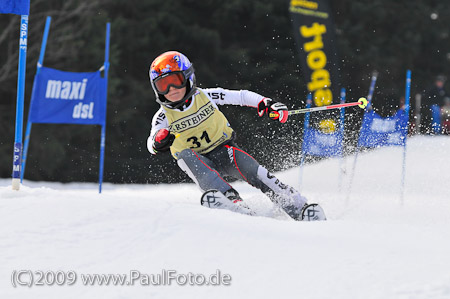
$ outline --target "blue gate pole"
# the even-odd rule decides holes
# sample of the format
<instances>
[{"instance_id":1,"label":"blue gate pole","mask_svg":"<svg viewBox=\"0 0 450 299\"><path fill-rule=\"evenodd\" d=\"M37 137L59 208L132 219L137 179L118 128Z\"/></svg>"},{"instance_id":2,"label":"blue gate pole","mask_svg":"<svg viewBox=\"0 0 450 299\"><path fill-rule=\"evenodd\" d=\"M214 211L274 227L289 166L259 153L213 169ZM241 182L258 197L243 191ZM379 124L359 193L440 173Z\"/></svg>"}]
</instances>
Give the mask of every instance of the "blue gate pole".
<instances>
[{"instance_id":1,"label":"blue gate pole","mask_svg":"<svg viewBox=\"0 0 450 299\"><path fill-rule=\"evenodd\" d=\"M28 15L21 15L20 37L19 44L19 52L18 75L16 109L15 137L14 146L13 162L12 181L12 190L19 190L20 188L21 165L22 155L23 122L24 106L24 95L25 91L26 69L27 38L28 32Z\"/></svg>"},{"instance_id":2,"label":"blue gate pole","mask_svg":"<svg viewBox=\"0 0 450 299\"><path fill-rule=\"evenodd\" d=\"M340 124L341 144L341 150L339 170L340 170L338 182L338 188L340 193L342 189L342 180L343 175L345 172L343 160L344 160L344 150L343 152L344 146L344 132L345 112L345 108L341 108L340 111ZM341 104L345 103L346 99L346 90L345 88L341 88L340 95L340 102Z\"/></svg>"},{"instance_id":3,"label":"blue gate pole","mask_svg":"<svg viewBox=\"0 0 450 299\"><path fill-rule=\"evenodd\" d=\"M411 76L411 70L407 70L406 77L405 99L405 113L407 117L408 121L407 120L406 128L401 129L406 130L405 135L403 154L402 172L401 187L401 204L403 204L404 198L405 181L406 165L406 144L408 132L409 124L409 118L410 102L410 98Z\"/></svg>"},{"instance_id":4,"label":"blue gate pole","mask_svg":"<svg viewBox=\"0 0 450 299\"><path fill-rule=\"evenodd\" d=\"M303 171L305 156L304 141L304 137L303 138L301 156L300 167L299 182L299 186L301 189L302 183ZM305 113L304 126L303 137L304 135L305 137L306 132L309 127L310 112ZM307 103L306 108L310 108L312 104L312 95L310 92L307 96L306 105Z\"/></svg>"},{"instance_id":5,"label":"blue gate pole","mask_svg":"<svg viewBox=\"0 0 450 299\"><path fill-rule=\"evenodd\" d=\"M429 108L431 108L432 122L431 126L431 130L433 134L440 134L442 133L441 122L441 109L439 105L435 104L434 104Z\"/></svg>"},{"instance_id":6,"label":"blue gate pole","mask_svg":"<svg viewBox=\"0 0 450 299\"><path fill-rule=\"evenodd\" d=\"M104 68L104 77L105 81L104 86L105 108L106 106L107 96L108 76L109 66L110 66L109 61L110 39L110 23L107 23L106 29L105 52L105 61L103 66ZM102 125L101 134L100 148L99 181L99 193L103 192L102 191L102 187L104 167L104 162L105 140L106 117L106 107L105 109L105 114L104 121Z\"/></svg>"},{"instance_id":7,"label":"blue gate pole","mask_svg":"<svg viewBox=\"0 0 450 299\"><path fill-rule=\"evenodd\" d=\"M353 183L353 179L355 174L356 168L357 159L359 154L359 140L362 128L362 125L361 125L357 139L357 143L351 174L350 173L350 178L348 192L346 199L348 201ZM375 71L372 75L371 82L368 95L367 98L368 104L364 111L364 112L363 121L366 114L371 108L372 99L378 74L379 73Z\"/></svg>"},{"instance_id":8,"label":"blue gate pole","mask_svg":"<svg viewBox=\"0 0 450 299\"><path fill-rule=\"evenodd\" d=\"M26 131L25 135L24 144L22 164L22 170L20 180L22 183L24 176L28 149L32 125L30 118L32 105L33 95L31 98L28 116ZM47 16L44 32L43 40L42 40L39 59L37 65L36 76L39 75L41 67L43 66L43 64L45 53L48 36L51 22L51 17ZM33 84L33 89L32 96L34 93L36 81Z\"/></svg>"}]
</instances>

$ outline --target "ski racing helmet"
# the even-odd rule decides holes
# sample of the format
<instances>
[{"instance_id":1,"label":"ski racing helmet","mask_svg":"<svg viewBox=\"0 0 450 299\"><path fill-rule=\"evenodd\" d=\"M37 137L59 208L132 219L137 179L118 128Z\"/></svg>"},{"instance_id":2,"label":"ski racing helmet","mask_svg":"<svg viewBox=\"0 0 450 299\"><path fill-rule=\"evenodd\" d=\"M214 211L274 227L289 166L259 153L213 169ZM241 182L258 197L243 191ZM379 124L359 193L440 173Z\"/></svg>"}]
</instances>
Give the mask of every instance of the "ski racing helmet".
<instances>
[{"instance_id":1,"label":"ski racing helmet","mask_svg":"<svg viewBox=\"0 0 450 299\"><path fill-rule=\"evenodd\" d=\"M195 92L196 88L196 83L193 65L186 56L179 52L175 51L168 51L158 56L151 64L149 72L150 82L153 89L158 103L170 109L176 109L182 107L192 96ZM174 102L169 101L165 96L169 91L171 86L178 88L186 87L186 94L181 100Z\"/></svg>"}]
</instances>

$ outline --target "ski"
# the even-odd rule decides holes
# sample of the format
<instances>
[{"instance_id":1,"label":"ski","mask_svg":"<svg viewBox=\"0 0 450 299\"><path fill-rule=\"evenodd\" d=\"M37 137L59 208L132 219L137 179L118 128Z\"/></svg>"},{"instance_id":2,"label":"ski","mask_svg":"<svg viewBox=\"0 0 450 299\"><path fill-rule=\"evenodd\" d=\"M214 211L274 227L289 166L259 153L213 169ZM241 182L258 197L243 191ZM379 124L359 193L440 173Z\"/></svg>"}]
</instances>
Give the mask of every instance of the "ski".
<instances>
[{"instance_id":1,"label":"ski","mask_svg":"<svg viewBox=\"0 0 450 299\"><path fill-rule=\"evenodd\" d=\"M238 200L232 201L226 197L223 193L214 189L205 191L202 196L200 201L202 206L215 209L223 209L228 210L239 213L252 216L257 214L249 208L242 200Z\"/></svg>"},{"instance_id":2,"label":"ski","mask_svg":"<svg viewBox=\"0 0 450 299\"><path fill-rule=\"evenodd\" d=\"M323 221L327 219L323 210L320 206L319 204L314 203L312 204L308 204L303 207L301 216L301 220L304 221Z\"/></svg>"},{"instance_id":3,"label":"ski","mask_svg":"<svg viewBox=\"0 0 450 299\"><path fill-rule=\"evenodd\" d=\"M216 209L222 209L227 210L238 213L251 216L255 216L257 214L249 208L247 204L240 199L232 201L228 198L221 192L215 189L211 189L203 193L200 200L201 205L209 208ZM324 212L320 205L316 203L311 204L306 204L303 208L297 221L322 221L327 219Z\"/></svg>"}]
</instances>

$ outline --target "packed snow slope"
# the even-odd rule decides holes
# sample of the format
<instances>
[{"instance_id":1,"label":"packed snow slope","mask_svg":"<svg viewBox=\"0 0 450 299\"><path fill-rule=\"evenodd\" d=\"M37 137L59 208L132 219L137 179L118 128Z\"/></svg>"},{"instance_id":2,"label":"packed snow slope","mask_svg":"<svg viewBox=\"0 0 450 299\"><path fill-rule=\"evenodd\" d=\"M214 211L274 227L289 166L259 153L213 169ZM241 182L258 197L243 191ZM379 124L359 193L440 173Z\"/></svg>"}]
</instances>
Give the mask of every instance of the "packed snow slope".
<instances>
[{"instance_id":1,"label":"packed snow slope","mask_svg":"<svg viewBox=\"0 0 450 299\"><path fill-rule=\"evenodd\" d=\"M275 209L267 198L245 183L232 183L259 215L254 217L201 207L199 203L200 191L192 184L168 185L105 185L103 194L99 195L95 184L62 184L25 181L20 191L12 191L9 179L0 180L0 298L283 298L450 298L450 137L412 137L407 143L405 193L401 201L401 177L403 149L394 147L378 149L358 155L355 175L348 195L353 157L348 157L343 161L332 159L304 167L301 191L312 202L320 202L329 218L324 222L294 222ZM218 269L232 278L229 286L168 285L162 286L136 284L119 286L85 286L81 280L81 274L128 274L132 269L148 275L161 273L165 270L175 270L177 274L214 274ZM14 270L49 271L76 271L78 279L72 286L12 286L11 275ZM300 172L298 168L275 174L284 182L299 188ZM28 280L27 273L20 278ZM338 178L344 169L341 182Z\"/></svg>"}]
</instances>

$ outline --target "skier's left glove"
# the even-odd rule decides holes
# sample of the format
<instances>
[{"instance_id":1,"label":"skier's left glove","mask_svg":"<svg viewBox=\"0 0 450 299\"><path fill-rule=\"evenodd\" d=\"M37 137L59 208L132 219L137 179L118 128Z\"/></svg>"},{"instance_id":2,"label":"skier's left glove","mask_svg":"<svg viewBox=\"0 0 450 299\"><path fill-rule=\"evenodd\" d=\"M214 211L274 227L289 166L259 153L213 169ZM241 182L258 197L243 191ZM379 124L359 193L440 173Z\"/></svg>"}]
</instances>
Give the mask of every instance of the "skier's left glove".
<instances>
[{"instance_id":1,"label":"skier's left glove","mask_svg":"<svg viewBox=\"0 0 450 299\"><path fill-rule=\"evenodd\" d=\"M264 114L267 114L270 119L274 120L278 120L282 123L286 122L288 118L288 109L286 105L282 103L278 102L274 102L272 99L268 98L263 98L259 103L257 107L258 114L261 118Z\"/></svg>"},{"instance_id":2,"label":"skier's left glove","mask_svg":"<svg viewBox=\"0 0 450 299\"><path fill-rule=\"evenodd\" d=\"M153 146L153 151L154 149L155 153L168 151L173 143L175 139L175 135L171 134L168 129L161 129L155 134Z\"/></svg>"}]
</instances>

